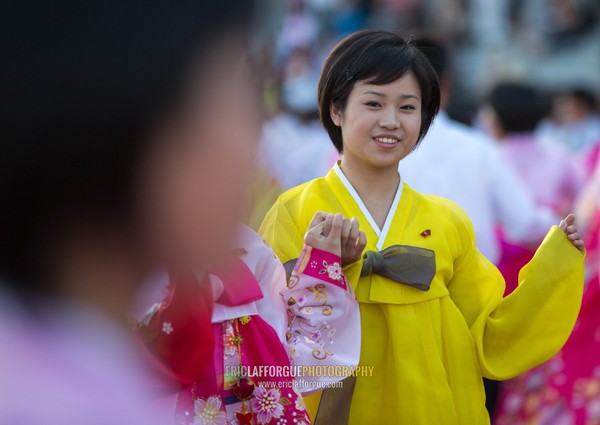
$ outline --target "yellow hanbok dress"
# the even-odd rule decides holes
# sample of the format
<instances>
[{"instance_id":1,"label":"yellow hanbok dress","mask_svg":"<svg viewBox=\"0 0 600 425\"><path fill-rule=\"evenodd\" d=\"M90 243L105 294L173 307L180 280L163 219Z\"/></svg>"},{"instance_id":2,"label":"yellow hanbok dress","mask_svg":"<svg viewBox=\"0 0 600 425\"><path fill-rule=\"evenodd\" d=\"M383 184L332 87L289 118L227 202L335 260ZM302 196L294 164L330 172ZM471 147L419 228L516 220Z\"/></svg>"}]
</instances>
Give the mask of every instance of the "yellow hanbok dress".
<instances>
[{"instance_id":1,"label":"yellow hanbok dress","mask_svg":"<svg viewBox=\"0 0 600 425\"><path fill-rule=\"evenodd\" d=\"M298 257L303 246L303 236L315 212L341 213L347 217L356 217L367 236L367 250L378 251L397 244L426 248L435 251L436 271L429 290L425 292L375 274L360 277L361 260L343 269L355 289L360 308L362 327L360 365L373 366L373 375L357 378L350 409L349 424L464 425L488 424L482 377L502 380L513 377L549 359L563 346L574 325L582 299L584 255L577 250L557 226L551 229L531 262L520 271L518 289L503 299L505 284L500 273L476 248L474 233L470 220L458 206L443 198L420 194L401 181L384 227L379 229L353 187L336 164L326 177L314 180L283 193L265 218L260 232L283 262Z\"/></svg>"}]
</instances>

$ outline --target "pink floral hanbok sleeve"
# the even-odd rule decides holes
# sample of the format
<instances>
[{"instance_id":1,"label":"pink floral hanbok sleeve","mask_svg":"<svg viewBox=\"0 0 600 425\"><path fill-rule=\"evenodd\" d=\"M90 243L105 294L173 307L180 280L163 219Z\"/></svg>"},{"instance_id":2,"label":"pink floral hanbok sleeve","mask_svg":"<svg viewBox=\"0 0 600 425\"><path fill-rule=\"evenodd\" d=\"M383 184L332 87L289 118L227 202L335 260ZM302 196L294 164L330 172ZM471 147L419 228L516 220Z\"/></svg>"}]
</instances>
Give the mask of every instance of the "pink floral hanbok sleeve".
<instances>
[{"instance_id":1,"label":"pink floral hanbok sleeve","mask_svg":"<svg viewBox=\"0 0 600 425\"><path fill-rule=\"evenodd\" d=\"M312 392L323 388L329 383L340 381L346 377L342 372L349 370L348 368L358 365L360 353L360 324L359 307L354 294L343 273L339 256L306 245L301 253L288 281L285 270L271 249L263 242L261 247L253 247L243 259L255 271L265 298L257 302L259 313L276 331L287 352L295 371L304 370L303 376L296 376L298 385L302 392Z\"/></svg>"}]
</instances>

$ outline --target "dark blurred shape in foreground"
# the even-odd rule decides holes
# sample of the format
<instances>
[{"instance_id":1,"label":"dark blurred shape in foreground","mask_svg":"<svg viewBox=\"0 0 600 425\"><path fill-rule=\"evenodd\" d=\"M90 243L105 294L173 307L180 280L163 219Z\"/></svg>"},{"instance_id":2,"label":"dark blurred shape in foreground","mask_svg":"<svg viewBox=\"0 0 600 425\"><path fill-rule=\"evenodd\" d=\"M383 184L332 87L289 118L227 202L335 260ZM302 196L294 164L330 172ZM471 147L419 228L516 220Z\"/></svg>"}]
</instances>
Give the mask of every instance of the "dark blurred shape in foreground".
<instances>
[{"instance_id":1,"label":"dark blurred shape in foreground","mask_svg":"<svg viewBox=\"0 0 600 425\"><path fill-rule=\"evenodd\" d=\"M258 131L254 92L246 79L244 55L255 12L252 0L163 2L150 0L142 3L129 1L42 2L3 1L0 7L0 50L3 60L0 84L0 348L0 424L141 424L162 423L144 404L149 386L124 324L132 297L152 269L163 264L199 268L222 255L233 234L247 175L247 159L253 155Z\"/></svg>"}]
</instances>

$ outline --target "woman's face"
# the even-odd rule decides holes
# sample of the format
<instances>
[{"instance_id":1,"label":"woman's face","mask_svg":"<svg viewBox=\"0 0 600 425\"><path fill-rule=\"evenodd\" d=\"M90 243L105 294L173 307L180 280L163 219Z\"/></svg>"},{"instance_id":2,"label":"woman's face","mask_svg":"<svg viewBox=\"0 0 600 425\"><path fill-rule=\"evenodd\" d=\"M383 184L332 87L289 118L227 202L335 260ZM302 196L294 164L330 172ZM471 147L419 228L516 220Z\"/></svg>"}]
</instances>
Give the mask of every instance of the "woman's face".
<instances>
[{"instance_id":1,"label":"woman's face","mask_svg":"<svg viewBox=\"0 0 600 425\"><path fill-rule=\"evenodd\" d=\"M262 115L259 96L249 78L249 68L242 63L242 51L240 45L225 45L213 52L196 74L187 92L183 107L178 114L158 131L158 142L146 166L142 215L152 257L166 265L199 268L218 260L232 249L231 244L244 207L243 203L258 140Z\"/></svg>"},{"instance_id":2,"label":"woman's face","mask_svg":"<svg viewBox=\"0 0 600 425\"><path fill-rule=\"evenodd\" d=\"M336 125L341 127L343 142L343 154L345 162L354 161L359 161L371 167L380 168L397 167L400 160L407 156L413 149L417 142L421 125L421 92L417 81L413 74L410 72L391 83L383 85L373 85L360 81L356 83L348 98L345 109L341 110L332 105L330 111L332 120Z\"/></svg>"}]
</instances>

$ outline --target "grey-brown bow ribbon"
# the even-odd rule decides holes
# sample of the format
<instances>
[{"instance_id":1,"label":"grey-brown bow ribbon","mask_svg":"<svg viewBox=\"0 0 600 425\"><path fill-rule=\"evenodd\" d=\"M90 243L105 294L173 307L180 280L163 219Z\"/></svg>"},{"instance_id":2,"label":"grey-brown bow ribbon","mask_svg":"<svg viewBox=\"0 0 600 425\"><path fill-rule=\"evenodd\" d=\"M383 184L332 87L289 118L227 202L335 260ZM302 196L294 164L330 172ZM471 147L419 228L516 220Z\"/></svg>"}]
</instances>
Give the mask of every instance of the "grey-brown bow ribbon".
<instances>
[{"instance_id":1,"label":"grey-brown bow ribbon","mask_svg":"<svg viewBox=\"0 0 600 425\"><path fill-rule=\"evenodd\" d=\"M376 274L382 276L400 283L408 285L422 291L428 291L436 272L435 251L419 247L403 245L393 245L381 251L368 251L364 254L361 276L366 276L370 274Z\"/></svg>"}]
</instances>

